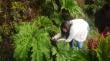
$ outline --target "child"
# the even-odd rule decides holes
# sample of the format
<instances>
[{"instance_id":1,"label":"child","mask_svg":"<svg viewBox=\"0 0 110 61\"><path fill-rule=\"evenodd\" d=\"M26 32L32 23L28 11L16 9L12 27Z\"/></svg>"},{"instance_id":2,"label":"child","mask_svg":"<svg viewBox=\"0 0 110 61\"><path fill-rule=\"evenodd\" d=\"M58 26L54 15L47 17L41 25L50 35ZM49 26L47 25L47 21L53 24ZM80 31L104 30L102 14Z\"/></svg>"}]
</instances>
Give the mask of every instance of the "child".
<instances>
[{"instance_id":1,"label":"child","mask_svg":"<svg viewBox=\"0 0 110 61\"><path fill-rule=\"evenodd\" d=\"M61 32L57 34L53 37L52 36L52 40L57 41L62 41L69 42L70 48L73 48L73 44L74 40L77 41L78 46L79 50L81 47L82 49L83 43L86 39L89 29L89 26L87 22L83 19L75 19L68 21L64 21L61 26Z\"/></svg>"}]
</instances>

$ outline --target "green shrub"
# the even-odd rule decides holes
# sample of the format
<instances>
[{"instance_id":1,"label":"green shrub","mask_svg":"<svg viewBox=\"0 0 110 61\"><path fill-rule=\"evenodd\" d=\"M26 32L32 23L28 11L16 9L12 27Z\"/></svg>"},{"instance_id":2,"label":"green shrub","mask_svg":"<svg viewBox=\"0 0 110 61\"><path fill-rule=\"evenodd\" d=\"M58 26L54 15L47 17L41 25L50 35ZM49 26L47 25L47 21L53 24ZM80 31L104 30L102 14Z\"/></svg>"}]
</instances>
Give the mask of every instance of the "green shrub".
<instances>
[{"instance_id":1,"label":"green shrub","mask_svg":"<svg viewBox=\"0 0 110 61\"><path fill-rule=\"evenodd\" d=\"M64 8L68 10L70 11L68 12L72 13L70 14L77 18L80 17L85 17L85 16L82 10L79 6L76 0L61 0L62 8Z\"/></svg>"},{"instance_id":2,"label":"green shrub","mask_svg":"<svg viewBox=\"0 0 110 61\"><path fill-rule=\"evenodd\" d=\"M109 47L110 40L110 36L105 37L107 38L102 38L99 42L98 48L96 50L97 56L99 60L100 61L109 61L110 59L110 45Z\"/></svg>"},{"instance_id":3,"label":"green shrub","mask_svg":"<svg viewBox=\"0 0 110 61\"><path fill-rule=\"evenodd\" d=\"M16 27L16 31L19 31L12 37L14 38L15 46L14 57L16 60L17 61L47 61L51 60L50 55L50 46L51 46L49 38L49 34L48 32L50 28L52 25L51 26L51 21L46 17L42 17L44 16L40 17L36 19L34 19L35 21L31 23L22 23L21 25L17 25Z\"/></svg>"}]
</instances>

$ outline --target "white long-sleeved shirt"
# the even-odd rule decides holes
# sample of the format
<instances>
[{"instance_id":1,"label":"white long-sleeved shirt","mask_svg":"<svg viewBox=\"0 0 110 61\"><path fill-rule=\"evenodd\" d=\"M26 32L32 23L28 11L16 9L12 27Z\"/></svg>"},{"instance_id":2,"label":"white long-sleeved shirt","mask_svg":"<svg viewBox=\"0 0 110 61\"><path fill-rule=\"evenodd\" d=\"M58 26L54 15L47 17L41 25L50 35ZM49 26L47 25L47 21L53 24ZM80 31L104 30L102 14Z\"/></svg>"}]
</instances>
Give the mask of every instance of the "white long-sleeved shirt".
<instances>
[{"instance_id":1,"label":"white long-sleeved shirt","mask_svg":"<svg viewBox=\"0 0 110 61\"><path fill-rule=\"evenodd\" d=\"M60 41L60 40L65 40L65 42L70 42L71 40L76 40L76 41L82 42L86 40L89 29L89 24L84 19L74 19L74 20L70 20L71 27L70 27L70 32L69 32L69 35L67 39L66 38L60 38L61 37L61 32L54 36L53 38L58 39L57 41ZM59 38L59 39L58 39Z\"/></svg>"},{"instance_id":2,"label":"white long-sleeved shirt","mask_svg":"<svg viewBox=\"0 0 110 61\"><path fill-rule=\"evenodd\" d=\"M75 20L71 20L70 22L72 25L70 29L70 33L67 39L67 40L64 41L69 42L73 39L77 41L82 42L86 40L89 29L89 26L87 22L83 19L73 19Z\"/></svg>"}]
</instances>

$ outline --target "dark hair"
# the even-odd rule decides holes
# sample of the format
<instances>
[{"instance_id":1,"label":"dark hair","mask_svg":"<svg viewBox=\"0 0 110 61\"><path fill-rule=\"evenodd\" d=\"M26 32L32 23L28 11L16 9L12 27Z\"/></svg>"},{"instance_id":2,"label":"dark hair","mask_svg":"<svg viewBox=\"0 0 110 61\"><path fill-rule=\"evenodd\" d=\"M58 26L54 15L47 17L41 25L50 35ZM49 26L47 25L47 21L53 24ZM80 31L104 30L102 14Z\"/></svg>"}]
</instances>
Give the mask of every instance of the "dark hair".
<instances>
[{"instance_id":1,"label":"dark hair","mask_svg":"<svg viewBox=\"0 0 110 61\"><path fill-rule=\"evenodd\" d=\"M69 22L70 21L63 21L60 28L61 30L61 32L62 36L67 38L69 35L69 33L71 25ZM62 30L65 28L67 29L67 32L66 33Z\"/></svg>"}]
</instances>

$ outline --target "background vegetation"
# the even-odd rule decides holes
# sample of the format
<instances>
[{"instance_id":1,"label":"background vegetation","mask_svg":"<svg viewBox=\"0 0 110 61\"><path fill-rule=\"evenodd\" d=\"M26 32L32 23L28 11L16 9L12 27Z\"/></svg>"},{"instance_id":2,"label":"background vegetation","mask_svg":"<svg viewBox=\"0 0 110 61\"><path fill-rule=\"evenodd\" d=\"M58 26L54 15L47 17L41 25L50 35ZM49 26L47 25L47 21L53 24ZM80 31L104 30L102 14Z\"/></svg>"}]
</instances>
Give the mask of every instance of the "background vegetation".
<instances>
[{"instance_id":1,"label":"background vegetation","mask_svg":"<svg viewBox=\"0 0 110 61\"><path fill-rule=\"evenodd\" d=\"M92 37L98 37L98 33L96 28L94 26L94 15L97 10L101 8L104 4L108 2L109 1L103 0L88 0L84 2L83 0L0 0L0 61L109 61L110 59L110 49L109 42L110 44L109 38L110 40L109 35L107 38L103 38L100 40L99 41L98 47L94 49L92 46L89 46L90 47L89 49L87 44L88 43L90 42L86 42L85 43L84 49L82 49L78 51L77 48L71 49L69 49L68 44L69 43L59 42L60 43L53 42L51 41L51 37L56 33L59 31L60 23L63 21L64 17L62 19L61 13L63 9L67 10L70 12L69 15L65 16L65 18L69 18L67 17L71 16L75 18L86 18L89 23L91 27L91 30L89 34L88 39ZM92 42L95 43L97 42ZM94 47L94 44L93 45Z\"/></svg>"}]
</instances>

